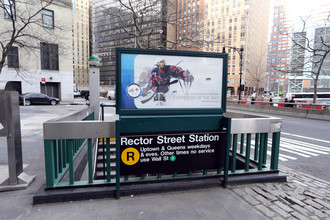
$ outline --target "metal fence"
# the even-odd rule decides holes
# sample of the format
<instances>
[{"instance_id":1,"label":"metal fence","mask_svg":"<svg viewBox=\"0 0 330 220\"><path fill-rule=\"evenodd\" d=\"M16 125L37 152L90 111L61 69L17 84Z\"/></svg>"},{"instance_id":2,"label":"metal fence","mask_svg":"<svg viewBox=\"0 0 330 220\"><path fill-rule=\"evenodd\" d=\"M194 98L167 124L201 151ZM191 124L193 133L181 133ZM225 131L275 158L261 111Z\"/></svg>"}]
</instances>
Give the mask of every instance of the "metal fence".
<instances>
[{"instance_id":1,"label":"metal fence","mask_svg":"<svg viewBox=\"0 0 330 220\"><path fill-rule=\"evenodd\" d=\"M120 183L182 179L187 178L222 177L226 174L225 169L209 170L194 170L183 173L176 172L169 174L157 173L159 174L144 174L140 176L119 176L119 170L120 158L119 149L110 149L115 147L111 145L112 138L116 137L116 121L91 121L94 117L92 110L89 108L60 119L48 121L44 123L44 143L46 175L46 188L51 188L105 184L116 184L117 189ZM230 122L227 144L230 149L230 156L226 163L229 167L229 177L234 175L243 174L252 174L273 171L278 172L278 167L279 147L281 124L281 119L275 118L260 117L230 113L226 113L226 116ZM96 155L96 149L99 145L98 140L105 146L103 164L104 179L94 180ZM83 151L86 152L87 158L86 171L88 180L75 179L75 161ZM111 154L114 154L116 158L114 163ZM104 120L104 115L103 106L101 110Z\"/></svg>"},{"instance_id":2,"label":"metal fence","mask_svg":"<svg viewBox=\"0 0 330 220\"><path fill-rule=\"evenodd\" d=\"M282 125L281 118L269 117L265 117L236 113L226 113L225 115L231 119L231 127L230 138L232 142L230 146L231 153L230 175L238 174L246 172L250 173L264 171L278 171L278 163L280 140L281 123ZM238 161L242 164L240 166L236 165Z\"/></svg>"},{"instance_id":3,"label":"metal fence","mask_svg":"<svg viewBox=\"0 0 330 220\"><path fill-rule=\"evenodd\" d=\"M233 104L251 105L262 106L267 106L280 107L278 108L284 107L288 107L304 109L328 110L330 110L330 104L322 104L302 103L296 102L298 103L292 102L277 102L259 101L254 101L240 100L242 101L236 100L229 100L226 102Z\"/></svg>"}]
</instances>

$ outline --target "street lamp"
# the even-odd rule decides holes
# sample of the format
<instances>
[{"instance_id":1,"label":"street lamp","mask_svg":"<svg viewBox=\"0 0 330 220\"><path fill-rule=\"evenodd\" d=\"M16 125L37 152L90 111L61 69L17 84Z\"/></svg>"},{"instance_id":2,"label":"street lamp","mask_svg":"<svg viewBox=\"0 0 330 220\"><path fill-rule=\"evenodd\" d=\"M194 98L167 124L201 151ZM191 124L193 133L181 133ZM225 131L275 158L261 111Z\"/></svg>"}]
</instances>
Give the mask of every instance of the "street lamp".
<instances>
[{"instance_id":1,"label":"street lamp","mask_svg":"<svg viewBox=\"0 0 330 220\"><path fill-rule=\"evenodd\" d=\"M242 73L243 63L243 55L244 49L242 44L240 48L232 47L228 46L224 46L223 48L223 51L221 52L226 53L225 47L226 49L226 47L232 49L237 52L238 52L238 53L240 57L240 69L239 76L240 74L239 83L239 89L238 87L239 95L239 102L241 99L241 94L242 90L245 90L243 89L242 88L242 77L243 71Z\"/></svg>"},{"instance_id":2,"label":"street lamp","mask_svg":"<svg viewBox=\"0 0 330 220\"><path fill-rule=\"evenodd\" d=\"M100 62L99 56L98 58L96 55L91 55L93 56L90 56L88 61L90 66L93 67L97 66Z\"/></svg>"}]
</instances>

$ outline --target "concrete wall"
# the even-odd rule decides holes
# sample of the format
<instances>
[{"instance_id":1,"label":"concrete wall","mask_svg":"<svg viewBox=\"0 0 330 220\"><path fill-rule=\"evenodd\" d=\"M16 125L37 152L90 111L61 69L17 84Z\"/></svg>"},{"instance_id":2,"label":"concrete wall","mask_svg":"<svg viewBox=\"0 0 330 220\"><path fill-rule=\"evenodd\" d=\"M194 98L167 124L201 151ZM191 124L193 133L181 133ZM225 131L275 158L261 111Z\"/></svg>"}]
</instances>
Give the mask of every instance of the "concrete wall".
<instances>
[{"instance_id":1,"label":"concrete wall","mask_svg":"<svg viewBox=\"0 0 330 220\"><path fill-rule=\"evenodd\" d=\"M230 110L236 110L253 112L258 113L271 114L287 116L303 118L314 119L330 121L330 110L322 109L324 110L305 109L286 107L263 106L256 105L240 104L235 104L227 103L227 109Z\"/></svg>"}]
</instances>

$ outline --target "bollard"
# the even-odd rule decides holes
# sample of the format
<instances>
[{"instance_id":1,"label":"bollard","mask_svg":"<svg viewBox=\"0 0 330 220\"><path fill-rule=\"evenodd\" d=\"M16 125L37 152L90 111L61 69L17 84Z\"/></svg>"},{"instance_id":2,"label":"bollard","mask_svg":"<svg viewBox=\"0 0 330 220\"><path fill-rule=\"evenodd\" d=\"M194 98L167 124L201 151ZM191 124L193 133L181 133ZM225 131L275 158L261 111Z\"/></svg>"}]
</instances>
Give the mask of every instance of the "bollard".
<instances>
[{"instance_id":1,"label":"bollard","mask_svg":"<svg viewBox=\"0 0 330 220\"><path fill-rule=\"evenodd\" d=\"M3 129L0 130L0 136L7 137L8 164L8 172L9 176L7 180L0 184L0 191L5 191L9 190L26 188L35 178L35 176L29 176L23 173L22 145L21 136L20 117L18 92L0 90L0 103L2 103L0 106L0 122L2 125Z\"/></svg>"}]
</instances>

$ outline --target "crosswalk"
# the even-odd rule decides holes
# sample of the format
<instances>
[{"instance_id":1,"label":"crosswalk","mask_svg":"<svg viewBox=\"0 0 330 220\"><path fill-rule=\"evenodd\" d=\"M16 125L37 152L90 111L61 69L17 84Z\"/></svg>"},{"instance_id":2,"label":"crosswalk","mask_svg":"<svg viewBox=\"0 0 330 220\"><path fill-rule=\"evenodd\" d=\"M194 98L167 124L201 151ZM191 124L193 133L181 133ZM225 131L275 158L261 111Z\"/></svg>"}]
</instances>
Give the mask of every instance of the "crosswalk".
<instances>
[{"instance_id":1,"label":"crosswalk","mask_svg":"<svg viewBox=\"0 0 330 220\"><path fill-rule=\"evenodd\" d=\"M330 141L319 139L304 136L288 133L282 132L280 140L280 147L279 160L282 161L296 160L300 158L307 158L316 157L322 155L326 155L330 154ZM268 144L267 155L271 156L271 151L270 147L272 143L272 139L268 139ZM251 140L251 147L254 151L255 142L254 140ZM313 141L313 143L310 142Z\"/></svg>"}]
</instances>

